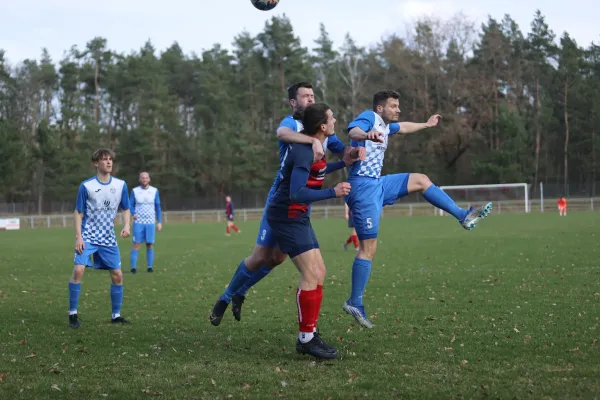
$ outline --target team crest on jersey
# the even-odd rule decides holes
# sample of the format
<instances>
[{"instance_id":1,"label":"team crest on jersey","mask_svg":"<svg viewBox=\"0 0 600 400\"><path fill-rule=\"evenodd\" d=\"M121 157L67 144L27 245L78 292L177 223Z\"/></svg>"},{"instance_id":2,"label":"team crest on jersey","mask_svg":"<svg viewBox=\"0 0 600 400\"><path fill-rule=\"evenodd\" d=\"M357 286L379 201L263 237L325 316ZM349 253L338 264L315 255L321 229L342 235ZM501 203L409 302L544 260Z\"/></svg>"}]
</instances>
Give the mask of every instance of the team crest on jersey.
<instances>
[{"instance_id":1,"label":"team crest on jersey","mask_svg":"<svg viewBox=\"0 0 600 400\"><path fill-rule=\"evenodd\" d=\"M116 190L113 186L110 190L111 193L114 194L116 193Z\"/></svg>"}]
</instances>

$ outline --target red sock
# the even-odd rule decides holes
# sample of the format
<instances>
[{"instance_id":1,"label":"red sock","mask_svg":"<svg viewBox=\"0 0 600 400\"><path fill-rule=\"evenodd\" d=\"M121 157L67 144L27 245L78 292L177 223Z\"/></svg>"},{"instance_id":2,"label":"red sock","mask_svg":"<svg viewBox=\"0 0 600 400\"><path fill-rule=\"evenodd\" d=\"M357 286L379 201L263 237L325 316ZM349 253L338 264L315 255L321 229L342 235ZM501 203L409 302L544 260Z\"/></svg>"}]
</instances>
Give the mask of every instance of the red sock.
<instances>
[{"instance_id":1,"label":"red sock","mask_svg":"<svg viewBox=\"0 0 600 400\"><path fill-rule=\"evenodd\" d=\"M239 230L235 224L231 226L233 227L231 228L233 228L235 232L239 232Z\"/></svg>"},{"instance_id":2,"label":"red sock","mask_svg":"<svg viewBox=\"0 0 600 400\"><path fill-rule=\"evenodd\" d=\"M298 314L299 332L313 333L316 326L316 318L318 314L317 304L319 303L317 289L313 290L305 290L297 289L297 298Z\"/></svg>"},{"instance_id":3,"label":"red sock","mask_svg":"<svg viewBox=\"0 0 600 400\"><path fill-rule=\"evenodd\" d=\"M355 248L359 248L359 243L357 235L353 235L352 234L351 239L353 243Z\"/></svg>"},{"instance_id":4,"label":"red sock","mask_svg":"<svg viewBox=\"0 0 600 400\"><path fill-rule=\"evenodd\" d=\"M227 226L226 231L227 234L230 234L230 228L231 227Z\"/></svg>"},{"instance_id":5,"label":"red sock","mask_svg":"<svg viewBox=\"0 0 600 400\"><path fill-rule=\"evenodd\" d=\"M353 238L354 236L353 235L349 236L349 237L346 242L346 244L348 244L354 241Z\"/></svg>"},{"instance_id":6,"label":"red sock","mask_svg":"<svg viewBox=\"0 0 600 400\"><path fill-rule=\"evenodd\" d=\"M319 316L322 302L323 298L323 287L322 285L318 285L316 291L317 291L316 300L317 303L316 306L315 328L316 328L318 321Z\"/></svg>"}]
</instances>

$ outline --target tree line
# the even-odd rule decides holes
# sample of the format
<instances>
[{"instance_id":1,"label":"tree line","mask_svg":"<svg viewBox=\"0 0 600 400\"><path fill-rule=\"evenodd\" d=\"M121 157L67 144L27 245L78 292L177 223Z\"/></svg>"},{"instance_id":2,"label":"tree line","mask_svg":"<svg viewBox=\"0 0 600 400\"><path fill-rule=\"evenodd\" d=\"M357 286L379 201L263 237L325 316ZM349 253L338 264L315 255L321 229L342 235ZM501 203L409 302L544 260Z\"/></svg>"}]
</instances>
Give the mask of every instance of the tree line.
<instances>
[{"instance_id":1,"label":"tree line","mask_svg":"<svg viewBox=\"0 0 600 400\"><path fill-rule=\"evenodd\" d=\"M538 10L526 35L508 14L501 21L490 17L480 28L460 14L446 20L422 18L405 37L390 35L370 48L359 47L349 33L340 47L334 46L324 24L315 43L303 44L286 15L273 17L257 35L241 31L228 51L218 44L198 54L186 54L177 43L160 52L149 42L126 55L111 50L105 38L95 37L84 48L72 47L60 61L52 60L45 48L38 60L27 59L10 66L0 49L0 202L27 202L40 213L53 201L73 201L78 184L93 173L89 156L96 147L109 147L117 151L116 174L133 184L141 170L148 170L161 192L167 210L185 206L183 199L216 198L232 192L264 197L279 166L275 132L281 118L290 112L286 100L286 86L304 79L314 83L317 100L327 102L336 113L338 136L348 144L344 129L352 118L371 104L372 93L385 88L401 92L401 120L424 121L434 112L443 116L438 128L393 139L386 153L385 173L415 171L427 173L438 185L529 182L535 195L539 182L560 184L566 194L570 183L577 183L589 194L595 194L598 165L597 132L600 128L600 46L592 43L582 48L567 32L557 38ZM343 171L328 180L341 180Z\"/></svg>"}]
</instances>

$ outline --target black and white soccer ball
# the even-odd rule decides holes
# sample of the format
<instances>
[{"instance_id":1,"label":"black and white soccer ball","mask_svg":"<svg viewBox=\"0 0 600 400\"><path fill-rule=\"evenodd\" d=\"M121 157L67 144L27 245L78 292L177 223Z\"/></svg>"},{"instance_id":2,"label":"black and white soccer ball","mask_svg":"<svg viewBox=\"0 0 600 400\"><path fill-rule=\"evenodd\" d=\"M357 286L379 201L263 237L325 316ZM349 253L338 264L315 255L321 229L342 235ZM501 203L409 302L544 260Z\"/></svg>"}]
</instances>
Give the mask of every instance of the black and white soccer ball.
<instances>
[{"instance_id":1,"label":"black and white soccer ball","mask_svg":"<svg viewBox=\"0 0 600 400\"><path fill-rule=\"evenodd\" d=\"M263 11L269 11L273 9L279 4L279 0L251 0L252 5L257 9Z\"/></svg>"}]
</instances>

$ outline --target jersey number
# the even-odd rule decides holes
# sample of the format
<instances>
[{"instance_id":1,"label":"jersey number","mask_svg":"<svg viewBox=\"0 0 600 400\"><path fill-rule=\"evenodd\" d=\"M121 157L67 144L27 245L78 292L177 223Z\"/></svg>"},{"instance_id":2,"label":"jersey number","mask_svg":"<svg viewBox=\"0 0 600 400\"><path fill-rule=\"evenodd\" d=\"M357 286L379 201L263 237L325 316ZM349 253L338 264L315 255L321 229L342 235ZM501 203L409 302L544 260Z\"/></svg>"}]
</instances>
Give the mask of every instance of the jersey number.
<instances>
[{"instance_id":1,"label":"jersey number","mask_svg":"<svg viewBox=\"0 0 600 400\"><path fill-rule=\"evenodd\" d=\"M367 228L370 229L373 227L372 221L370 217L368 218L366 218L366 220Z\"/></svg>"},{"instance_id":2,"label":"jersey number","mask_svg":"<svg viewBox=\"0 0 600 400\"><path fill-rule=\"evenodd\" d=\"M262 230L261 235L261 240L264 241L266 236L266 230Z\"/></svg>"}]
</instances>

